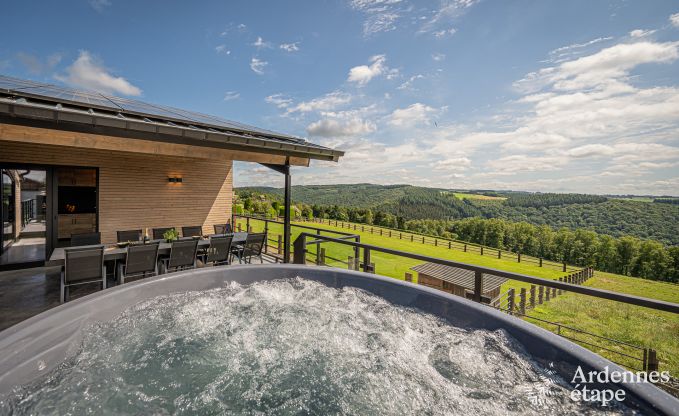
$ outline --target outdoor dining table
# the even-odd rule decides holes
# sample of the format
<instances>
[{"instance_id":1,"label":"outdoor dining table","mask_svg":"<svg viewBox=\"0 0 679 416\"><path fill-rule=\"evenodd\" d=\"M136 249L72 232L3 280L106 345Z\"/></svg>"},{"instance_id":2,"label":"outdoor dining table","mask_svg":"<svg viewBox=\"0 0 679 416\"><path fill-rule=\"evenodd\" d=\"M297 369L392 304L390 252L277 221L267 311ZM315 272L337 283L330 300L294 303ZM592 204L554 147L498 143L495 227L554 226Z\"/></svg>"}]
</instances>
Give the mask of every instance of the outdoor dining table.
<instances>
[{"instance_id":1,"label":"outdoor dining table","mask_svg":"<svg viewBox=\"0 0 679 416\"><path fill-rule=\"evenodd\" d=\"M114 261L125 260L128 248L115 246L110 247L106 247L104 251L104 261ZM65 263L65 256L64 252L65 248L55 248L50 258L45 263L46 266L59 266L63 267ZM245 243L248 232L237 232L233 234L232 245L241 244ZM171 244L172 243L162 242L159 245L158 256L170 256ZM202 238L198 240L198 249L209 247L210 243L209 238ZM90 246L81 246L77 247L66 247L69 248L79 248L92 247Z\"/></svg>"}]
</instances>

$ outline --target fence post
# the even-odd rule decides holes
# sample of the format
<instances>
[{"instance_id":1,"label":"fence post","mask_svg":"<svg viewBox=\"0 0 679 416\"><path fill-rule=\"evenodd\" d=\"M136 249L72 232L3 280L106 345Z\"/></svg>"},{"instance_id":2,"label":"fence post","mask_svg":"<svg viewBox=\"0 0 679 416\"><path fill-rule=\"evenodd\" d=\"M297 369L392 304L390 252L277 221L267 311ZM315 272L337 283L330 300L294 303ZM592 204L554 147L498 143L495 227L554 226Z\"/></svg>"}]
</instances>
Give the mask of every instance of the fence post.
<instances>
[{"instance_id":1,"label":"fence post","mask_svg":"<svg viewBox=\"0 0 679 416\"><path fill-rule=\"evenodd\" d=\"M248 232L252 232L249 230L251 229L250 224L250 219L248 216L246 219L246 230L248 230Z\"/></svg>"},{"instance_id":2,"label":"fence post","mask_svg":"<svg viewBox=\"0 0 679 416\"><path fill-rule=\"evenodd\" d=\"M544 290L544 286L539 286L538 289L538 303L540 306L543 302Z\"/></svg>"},{"instance_id":3,"label":"fence post","mask_svg":"<svg viewBox=\"0 0 679 416\"><path fill-rule=\"evenodd\" d=\"M498 250L498 253L497 258L500 259L501 259L502 255L502 254L501 250Z\"/></svg>"},{"instance_id":4,"label":"fence post","mask_svg":"<svg viewBox=\"0 0 679 416\"><path fill-rule=\"evenodd\" d=\"M383 229L380 228L380 236L384 235L383 234Z\"/></svg>"},{"instance_id":5,"label":"fence post","mask_svg":"<svg viewBox=\"0 0 679 416\"><path fill-rule=\"evenodd\" d=\"M567 266L565 262L563 264L563 272L566 272L567 270Z\"/></svg>"},{"instance_id":6,"label":"fence post","mask_svg":"<svg viewBox=\"0 0 679 416\"><path fill-rule=\"evenodd\" d=\"M547 303L550 299L551 292L550 287L545 287L545 300Z\"/></svg>"},{"instance_id":7,"label":"fence post","mask_svg":"<svg viewBox=\"0 0 679 416\"><path fill-rule=\"evenodd\" d=\"M415 235L411 234L411 242L415 241L414 240L414 236Z\"/></svg>"},{"instance_id":8,"label":"fence post","mask_svg":"<svg viewBox=\"0 0 679 416\"><path fill-rule=\"evenodd\" d=\"M464 244L464 248L463 251L466 252L467 252L467 244Z\"/></svg>"},{"instance_id":9,"label":"fence post","mask_svg":"<svg viewBox=\"0 0 679 416\"><path fill-rule=\"evenodd\" d=\"M450 240L448 243L448 249L451 249L452 247L452 243Z\"/></svg>"},{"instance_id":10,"label":"fence post","mask_svg":"<svg viewBox=\"0 0 679 416\"><path fill-rule=\"evenodd\" d=\"M648 367L647 371L650 372L654 371L658 371L659 364L659 360L657 358L657 354L656 350L648 348L647 369Z\"/></svg>"},{"instance_id":11,"label":"fence post","mask_svg":"<svg viewBox=\"0 0 679 416\"><path fill-rule=\"evenodd\" d=\"M389 230L389 235L388 235L391 239L392 235L392 232L393 231Z\"/></svg>"},{"instance_id":12,"label":"fence post","mask_svg":"<svg viewBox=\"0 0 679 416\"><path fill-rule=\"evenodd\" d=\"M237 225L238 232L241 232L242 230L241 225L239 222Z\"/></svg>"},{"instance_id":13,"label":"fence post","mask_svg":"<svg viewBox=\"0 0 679 416\"><path fill-rule=\"evenodd\" d=\"M558 294L560 295L562 294L562 290L560 289L558 289ZM559 282L563 282L563 278L561 277L557 280L559 280Z\"/></svg>"},{"instance_id":14,"label":"fence post","mask_svg":"<svg viewBox=\"0 0 679 416\"><path fill-rule=\"evenodd\" d=\"M370 228L370 233L373 234L373 227Z\"/></svg>"},{"instance_id":15,"label":"fence post","mask_svg":"<svg viewBox=\"0 0 679 416\"><path fill-rule=\"evenodd\" d=\"M325 252L326 250L323 246L320 250L320 265L325 265L325 256L326 258Z\"/></svg>"},{"instance_id":16,"label":"fence post","mask_svg":"<svg viewBox=\"0 0 679 416\"><path fill-rule=\"evenodd\" d=\"M436 248L438 245L438 241L435 237L435 242L434 240L435 244L434 244Z\"/></svg>"},{"instance_id":17,"label":"fence post","mask_svg":"<svg viewBox=\"0 0 679 416\"><path fill-rule=\"evenodd\" d=\"M265 223L264 228L265 237L264 248L264 252L265 254L268 253L268 220L264 220Z\"/></svg>"},{"instance_id":18,"label":"fence post","mask_svg":"<svg viewBox=\"0 0 679 416\"><path fill-rule=\"evenodd\" d=\"M406 272L405 275L405 281L410 282L412 282L412 273L410 273Z\"/></svg>"},{"instance_id":19,"label":"fence post","mask_svg":"<svg viewBox=\"0 0 679 416\"><path fill-rule=\"evenodd\" d=\"M361 231L364 232L365 230L365 226L362 225L361 227Z\"/></svg>"},{"instance_id":20,"label":"fence post","mask_svg":"<svg viewBox=\"0 0 679 416\"><path fill-rule=\"evenodd\" d=\"M350 256L348 256L348 262L347 260L348 269L350 270L354 270L354 257Z\"/></svg>"},{"instance_id":21,"label":"fence post","mask_svg":"<svg viewBox=\"0 0 679 416\"><path fill-rule=\"evenodd\" d=\"M531 285L530 288L530 307L533 308L535 307L535 285Z\"/></svg>"},{"instance_id":22,"label":"fence post","mask_svg":"<svg viewBox=\"0 0 679 416\"><path fill-rule=\"evenodd\" d=\"M483 256L484 254L484 248L482 245L480 248L480 255Z\"/></svg>"},{"instance_id":23,"label":"fence post","mask_svg":"<svg viewBox=\"0 0 679 416\"><path fill-rule=\"evenodd\" d=\"M539 261L539 267L543 267L543 260L540 256Z\"/></svg>"},{"instance_id":24,"label":"fence post","mask_svg":"<svg viewBox=\"0 0 679 416\"><path fill-rule=\"evenodd\" d=\"M425 236L423 236L422 239L422 244L425 244Z\"/></svg>"},{"instance_id":25,"label":"fence post","mask_svg":"<svg viewBox=\"0 0 679 416\"><path fill-rule=\"evenodd\" d=\"M370 253L371 255L370 250L369 248L364 248L363 257L363 270L365 273L369 273L370 267Z\"/></svg>"},{"instance_id":26,"label":"fence post","mask_svg":"<svg viewBox=\"0 0 679 416\"><path fill-rule=\"evenodd\" d=\"M482 290L482 283L483 275L481 271L475 271L475 278L474 291L473 300L477 302L481 302Z\"/></svg>"},{"instance_id":27,"label":"fence post","mask_svg":"<svg viewBox=\"0 0 679 416\"><path fill-rule=\"evenodd\" d=\"M402 239L402 232L399 232L399 239Z\"/></svg>"},{"instance_id":28,"label":"fence post","mask_svg":"<svg viewBox=\"0 0 679 416\"><path fill-rule=\"evenodd\" d=\"M552 294L552 298L555 298L556 297L557 289L555 288L551 288Z\"/></svg>"},{"instance_id":29,"label":"fence post","mask_svg":"<svg viewBox=\"0 0 679 416\"><path fill-rule=\"evenodd\" d=\"M277 243L277 254L280 255L282 254L282 235L278 234Z\"/></svg>"},{"instance_id":30,"label":"fence post","mask_svg":"<svg viewBox=\"0 0 679 416\"><path fill-rule=\"evenodd\" d=\"M517 254L517 262L520 263L521 261L521 254L519 251Z\"/></svg>"},{"instance_id":31,"label":"fence post","mask_svg":"<svg viewBox=\"0 0 679 416\"><path fill-rule=\"evenodd\" d=\"M247 226L248 233L252 233L253 231L252 232L252 228L251 226Z\"/></svg>"},{"instance_id":32,"label":"fence post","mask_svg":"<svg viewBox=\"0 0 679 416\"><path fill-rule=\"evenodd\" d=\"M526 288L521 288L519 298L520 296L519 310L522 315L526 314L525 313L526 307Z\"/></svg>"},{"instance_id":33,"label":"fence post","mask_svg":"<svg viewBox=\"0 0 679 416\"><path fill-rule=\"evenodd\" d=\"M507 299L508 301L507 306L509 315L514 313L515 301L515 289L511 287L508 291Z\"/></svg>"}]
</instances>

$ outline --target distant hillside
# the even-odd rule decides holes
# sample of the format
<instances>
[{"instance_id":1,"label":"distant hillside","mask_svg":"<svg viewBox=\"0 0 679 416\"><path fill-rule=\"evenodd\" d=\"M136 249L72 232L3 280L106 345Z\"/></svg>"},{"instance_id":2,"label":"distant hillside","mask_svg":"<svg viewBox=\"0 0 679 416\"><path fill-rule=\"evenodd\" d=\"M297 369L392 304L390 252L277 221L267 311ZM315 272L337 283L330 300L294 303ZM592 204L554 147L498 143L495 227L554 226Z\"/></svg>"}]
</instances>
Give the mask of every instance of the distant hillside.
<instances>
[{"instance_id":1,"label":"distant hillside","mask_svg":"<svg viewBox=\"0 0 679 416\"><path fill-rule=\"evenodd\" d=\"M590 229L599 233L617 236L630 235L646 239L654 239L670 245L679 245L679 205L672 203L642 202L632 199L616 199L593 195L491 191L464 191L456 196L454 190L418 187L409 185L394 185L352 184L348 185L326 185L292 186L292 198L294 202L322 206L339 206L359 208L369 208L374 211L382 211L403 217L407 220L416 219L458 219L471 217L500 218L512 221L524 221L537 225L548 225L553 228ZM282 188L258 187L245 187L237 190L271 195L282 200L283 192ZM474 198L469 195L491 196L495 198Z\"/></svg>"}]
</instances>

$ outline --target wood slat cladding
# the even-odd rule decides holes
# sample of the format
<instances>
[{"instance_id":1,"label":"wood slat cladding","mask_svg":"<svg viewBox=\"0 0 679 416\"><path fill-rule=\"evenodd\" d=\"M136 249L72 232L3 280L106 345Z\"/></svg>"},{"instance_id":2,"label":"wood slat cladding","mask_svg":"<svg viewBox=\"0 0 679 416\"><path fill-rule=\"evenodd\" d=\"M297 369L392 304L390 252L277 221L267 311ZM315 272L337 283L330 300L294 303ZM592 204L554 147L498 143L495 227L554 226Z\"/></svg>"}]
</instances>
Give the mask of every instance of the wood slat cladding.
<instances>
[{"instance_id":1,"label":"wood slat cladding","mask_svg":"<svg viewBox=\"0 0 679 416\"><path fill-rule=\"evenodd\" d=\"M205 159L153 154L145 154L129 152L94 149L75 149L69 146L61 146L0 140L0 162L25 163L44 165L91 167L99 167L99 228L103 243L115 243L117 230L175 226L201 225L205 234L213 233L213 224L224 223L231 217L233 179L232 172L233 160ZM180 183L168 183L168 177L180 177L184 180Z\"/></svg>"},{"instance_id":2,"label":"wood slat cladding","mask_svg":"<svg viewBox=\"0 0 679 416\"><path fill-rule=\"evenodd\" d=\"M138 153L144 153L173 156L192 157L205 159L226 160L236 160L283 165L288 160L292 166L309 166L309 158L293 157L238 150L229 150L211 147L193 146L182 144L168 143L146 140L49 129L10 124L0 123L0 140L49 145L70 146L80 148L120 151L132 150Z\"/></svg>"}]
</instances>

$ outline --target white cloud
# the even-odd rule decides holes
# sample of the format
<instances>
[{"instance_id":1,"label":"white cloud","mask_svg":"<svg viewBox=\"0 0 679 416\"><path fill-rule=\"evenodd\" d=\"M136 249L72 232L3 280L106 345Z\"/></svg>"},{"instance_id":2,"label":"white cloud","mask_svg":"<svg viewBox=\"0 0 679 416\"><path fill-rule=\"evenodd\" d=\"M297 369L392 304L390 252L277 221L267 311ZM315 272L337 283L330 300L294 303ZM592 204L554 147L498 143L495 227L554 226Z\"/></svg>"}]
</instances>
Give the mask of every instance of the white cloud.
<instances>
[{"instance_id":1,"label":"white cloud","mask_svg":"<svg viewBox=\"0 0 679 416\"><path fill-rule=\"evenodd\" d=\"M446 58L446 55L442 53L436 53L432 54L432 59L437 62L442 61Z\"/></svg>"},{"instance_id":2,"label":"white cloud","mask_svg":"<svg viewBox=\"0 0 679 416\"><path fill-rule=\"evenodd\" d=\"M231 55L231 51L227 49L227 46L223 44L222 44L215 47L215 51L219 54Z\"/></svg>"},{"instance_id":3,"label":"white cloud","mask_svg":"<svg viewBox=\"0 0 679 416\"><path fill-rule=\"evenodd\" d=\"M272 104L278 107L279 108L287 108L293 101L292 99L288 98L281 94L272 94L274 95L270 95L265 98L265 102Z\"/></svg>"},{"instance_id":4,"label":"white cloud","mask_svg":"<svg viewBox=\"0 0 679 416\"><path fill-rule=\"evenodd\" d=\"M360 87L366 84L374 78L387 72L389 70L385 64L386 60L386 55L376 55L370 58L370 65L362 65L351 68L348 77L347 81L357 83Z\"/></svg>"},{"instance_id":5,"label":"white cloud","mask_svg":"<svg viewBox=\"0 0 679 416\"><path fill-rule=\"evenodd\" d=\"M574 158L580 158L601 157L610 156L615 153L615 149L611 146L602 144L589 144L581 146L569 150L567 154Z\"/></svg>"},{"instance_id":6,"label":"white cloud","mask_svg":"<svg viewBox=\"0 0 679 416\"><path fill-rule=\"evenodd\" d=\"M264 72L265 67L269 64L268 63L267 61L260 60L259 58L253 57L251 60L250 64L250 68L256 73L260 75L262 75Z\"/></svg>"},{"instance_id":7,"label":"white cloud","mask_svg":"<svg viewBox=\"0 0 679 416\"><path fill-rule=\"evenodd\" d=\"M639 38L649 36L657 31L655 30L647 30L635 29L637 30L632 30L629 34L631 37L635 38Z\"/></svg>"},{"instance_id":8,"label":"white cloud","mask_svg":"<svg viewBox=\"0 0 679 416\"><path fill-rule=\"evenodd\" d=\"M104 93L117 93L132 96L139 96L143 92L138 87L133 85L124 78L111 75L107 69L93 58L88 51L80 51L79 56L74 63L66 69L66 75L57 75L56 78L61 81L72 86Z\"/></svg>"},{"instance_id":9,"label":"white cloud","mask_svg":"<svg viewBox=\"0 0 679 416\"><path fill-rule=\"evenodd\" d=\"M444 29L433 32L433 35L437 38L442 38L455 34L458 30L454 28L450 28L448 29Z\"/></svg>"},{"instance_id":10,"label":"white cloud","mask_svg":"<svg viewBox=\"0 0 679 416\"><path fill-rule=\"evenodd\" d=\"M335 137L358 136L373 132L376 130L376 125L369 121L363 120L359 118L354 118L347 120L327 119L319 120L309 125L306 130L308 134L312 136L329 137Z\"/></svg>"},{"instance_id":11,"label":"white cloud","mask_svg":"<svg viewBox=\"0 0 679 416\"><path fill-rule=\"evenodd\" d=\"M238 99L240 97L240 93L233 91L227 91L224 96L224 101L229 101Z\"/></svg>"},{"instance_id":12,"label":"white cloud","mask_svg":"<svg viewBox=\"0 0 679 416\"><path fill-rule=\"evenodd\" d=\"M403 109L397 109L392 112L388 119L389 124L395 127L409 127L421 124L426 124L430 122L430 117L439 112L436 109L421 103L415 103Z\"/></svg>"},{"instance_id":13,"label":"white cloud","mask_svg":"<svg viewBox=\"0 0 679 416\"><path fill-rule=\"evenodd\" d=\"M44 73L50 70L60 63L62 59L61 54L57 53L52 54L47 57L45 61L33 55L22 52L17 53L17 58L27 69L31 74L38 75Z\"/></svg>"},{"instance_id":14,"label":"white cloud","mask_svg":"<svg viewBox=\"0 0 679 416\"><path fill-rule=\"evenodd\" d=\"M416 80L425 78L423 77L425 76L421 74L417 74L413 76L412 76L407 80L400 85L397 89L402 90L412 90L413 88L413 84Z\"/></svg>"},{"instance_id":15,"label":"white cloud","mask_svg":"<svg viewBox=\"0 0 679 416\"><path fill-rule=\"evenodd\" d=\"M672 14L669 18L670 21L673 26L679 28L679 13L674 13L676 14Z\"/></svg>"},{"instance_id":16,"label":"white cloud","mask_svg":"<svg viewBox=\"0 0 679 416\"><path fill-rule=\"evenodd\" d=\"M280 44L279 48L287 52L295 52L299 51L298 41L294 43L286 43Z\"/></svg>"},{"instance_id":17,"label":"white cloud","mask_svg":"<svg viewBox=\"0 0 679 416\"><path fill-rule=\"evenodd\" d=\"M544 68L539 71L530 73L524 78L514 84L518 89L529 92L551 85L558 90L573 90L614 85L627 77L630 70L639 65L647 63L666 63L676 60L679 55L679 42L656 43L648 41L641 41L636 43L626 44L618 44L604 49L594 54L562 63L555 67Z\"/></svg>"},{"instance_id":18,"label":"white cloud","mask_svg":"<svg viewBox=\"0 0 679 416\"><path fill-rule=\"evenodd\" d=\"M107 7L111 6L111 4L110 0L89 0L89 2L90 6L98 12L100 13L104 11Z\"/></svg>"},{"instance_id":19,"label":"white cloud","mask_svg":"<svg viewBox=\"0 0 679 416\"><path fill-rule=\"evenodd\" d=\"M252 45L259 49L268 48L272 48L272 46L270 42L264 41L262 37L257 37L256 41Z\"/></svg>"},{"instance_id":20,"label":"white cloud","mask_svg":"<svg viewBox=\"0 0 679 416\"><path fill-rule=\"evenodd\" d=\"M292 107L288 108L287 114L294 113L294 112L305 113L316 111L323 111L332 110L347 104L351 101L352 98L350 94L338 91L334 91L323 96L307 101L303 101Z\"/></svg>"},{"instance_id":21,"label":"white cloud","mask_svg":"<svg viewBox=\"0 0 679 416\"><path fill-rule=\"evenodd\" d=\"M355 10L362 12L366 17L363 27L364 36L369 36L377 33L390 31L395 29L397 20L401 17L402 11L400 6L402 0L351 0L349 4Z\"/></svg>"},{"instance_id":22,"label":"white cloud","mask_svg":"<svg viewBox=\"0 0 679 416\"><path fill-rule=\"evenodd\" d=\"M441 0L440 5L437 9L435 9L431 18L427 19L420 29L420 33L436 32L442 30L439 28L443 25L449 26L450 22L464 14L468 9L479 2L479 0Z\"/></svg>"}]
</instances>

